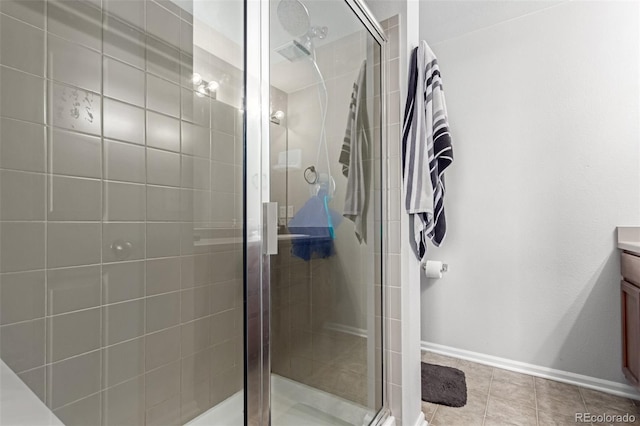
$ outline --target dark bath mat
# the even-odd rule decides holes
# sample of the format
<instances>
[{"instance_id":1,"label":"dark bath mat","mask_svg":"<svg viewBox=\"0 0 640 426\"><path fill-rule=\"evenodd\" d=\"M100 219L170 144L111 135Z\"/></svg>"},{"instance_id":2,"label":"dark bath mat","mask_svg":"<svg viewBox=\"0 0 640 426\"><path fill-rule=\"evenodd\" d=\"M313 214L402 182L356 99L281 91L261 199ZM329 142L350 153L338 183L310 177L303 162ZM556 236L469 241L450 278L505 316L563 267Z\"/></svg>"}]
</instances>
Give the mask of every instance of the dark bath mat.
<instances>
[{"instance_id":1,"label":"dark bath mat","mask_svg":"<svg viewBox=\"0 0 640 426\"><path fill-rule=\"evenodd\" d=\"M422 362L421 369L421 385L422 400L424 401L452 407L462 407L466 405L467 399L467 392L465 376L464 372L459 369Z\"/></svg>"}]
</instances>

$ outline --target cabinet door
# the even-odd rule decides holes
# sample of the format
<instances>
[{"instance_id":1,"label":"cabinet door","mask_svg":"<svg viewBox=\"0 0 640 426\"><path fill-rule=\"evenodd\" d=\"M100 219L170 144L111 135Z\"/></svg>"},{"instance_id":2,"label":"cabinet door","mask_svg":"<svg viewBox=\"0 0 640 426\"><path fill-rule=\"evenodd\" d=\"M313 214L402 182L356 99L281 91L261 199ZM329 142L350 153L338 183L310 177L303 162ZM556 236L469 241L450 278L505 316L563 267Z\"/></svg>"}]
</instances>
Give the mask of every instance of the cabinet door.
<instances>
[{"instance_id":1,"label":"cabinet door","mask_svg":"<svg viewBox=\"0 0 640 426\"><path fill-rule=\"evenodd\" d=\"M621 281L621 288L622 316L622 336L623 344L622 348L623 360L623 371L628 380L635 386L639 388L640 382L640 289L629 282Z\"/></svg>"}]
</instances>

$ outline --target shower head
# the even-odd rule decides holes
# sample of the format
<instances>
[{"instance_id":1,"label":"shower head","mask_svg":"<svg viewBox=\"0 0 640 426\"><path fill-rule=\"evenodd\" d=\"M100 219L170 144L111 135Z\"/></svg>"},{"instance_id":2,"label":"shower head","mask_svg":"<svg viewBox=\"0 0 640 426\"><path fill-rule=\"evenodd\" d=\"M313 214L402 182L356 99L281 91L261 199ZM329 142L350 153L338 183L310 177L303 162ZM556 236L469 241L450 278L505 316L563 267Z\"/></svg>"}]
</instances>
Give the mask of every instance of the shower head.
<instances>
[{"instance_id":1,"label":"shower head","mask_svg":"<svg viewBox=\"0 0 640 426\"><path fill-rule=\"evenodd\" d=\"M277 14L281 25L289 34L295 37L302 37L308 33L310 26L310 20L307 8L298 0L280 0L280 1L277 7Z\"/></svg>"},{"instance_id":2,"label":"shower head","mask_svg":"<svg viewBox=\"0 0 640 426\"><path fill-rule=\"evenodd\" d=\"M278 53L287 59L292 62L305 58L311 57L311 52L303 45L297 41L293 40L274 50Z\"/></svg>"}]
</instances>

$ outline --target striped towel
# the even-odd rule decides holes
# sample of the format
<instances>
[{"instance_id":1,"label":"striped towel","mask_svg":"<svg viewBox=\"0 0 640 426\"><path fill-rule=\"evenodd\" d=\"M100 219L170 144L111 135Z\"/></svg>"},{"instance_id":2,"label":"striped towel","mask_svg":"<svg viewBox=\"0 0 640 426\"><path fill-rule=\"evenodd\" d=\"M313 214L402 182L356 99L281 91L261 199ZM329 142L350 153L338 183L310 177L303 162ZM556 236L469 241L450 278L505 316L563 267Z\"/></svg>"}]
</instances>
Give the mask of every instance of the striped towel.
<instances>
[{"instance_id":1,"label":"striped towel","mask_svg":"<svg viewBox=\"0 0 640 426\"><path fill-rule=\"evenodd\" d=\"M438 247L446 236L446 222L444 208L444 170L453 162L453 155L445 102L440 72L436 57L423 40L412 53L409 71L409 85L403 125L402 139L404 191L405 207L412 220L417 255L421 260L426 252L428 238Z\"/></svg>"},{"instance_id":2,"label":"striped towel","mask_svg":"<svg viewBox=\"0 0 640 426\"><path fill-rule=\"evenodd\" d=\"M364 161L367 157L368 149L367 129L368 125L365 96L366 92L365 82L366 60L361 66L357 79L353 85L346 130L338 162L342 165L343 176L347 177L347 182L343 216L353 221L355 225L355 234L360 243L366 242L366 234L365 211L367 204L367 198L368 188L366 187L368 179Z\"/></svg>"}]
</instances>

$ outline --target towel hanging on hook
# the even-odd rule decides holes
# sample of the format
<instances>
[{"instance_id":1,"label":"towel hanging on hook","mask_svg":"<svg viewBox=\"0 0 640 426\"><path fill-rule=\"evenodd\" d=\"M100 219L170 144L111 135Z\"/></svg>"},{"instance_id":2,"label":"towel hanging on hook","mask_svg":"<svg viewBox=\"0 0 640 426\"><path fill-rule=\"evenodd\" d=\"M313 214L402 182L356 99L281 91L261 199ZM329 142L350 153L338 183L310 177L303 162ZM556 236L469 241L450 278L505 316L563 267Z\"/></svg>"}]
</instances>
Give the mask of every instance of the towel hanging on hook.
<instances>
[{"instance_id":1,"label":"towel hanging on hook","mask_svg":"<svg viewBox=\"0 0 640 426\"><path fill-rule=\"evenodd\" d=\"M413 50L409 70L409 84L403 124L402 142L405 210L410 214L413 227L416 254L420 260L425 256L428 240L439 247L446 235L446 222L444 210L444 200L445 188L443 172L453 161L453 153L441 76L437 58L424 40Z\"/></svg>"}]
</instances>

